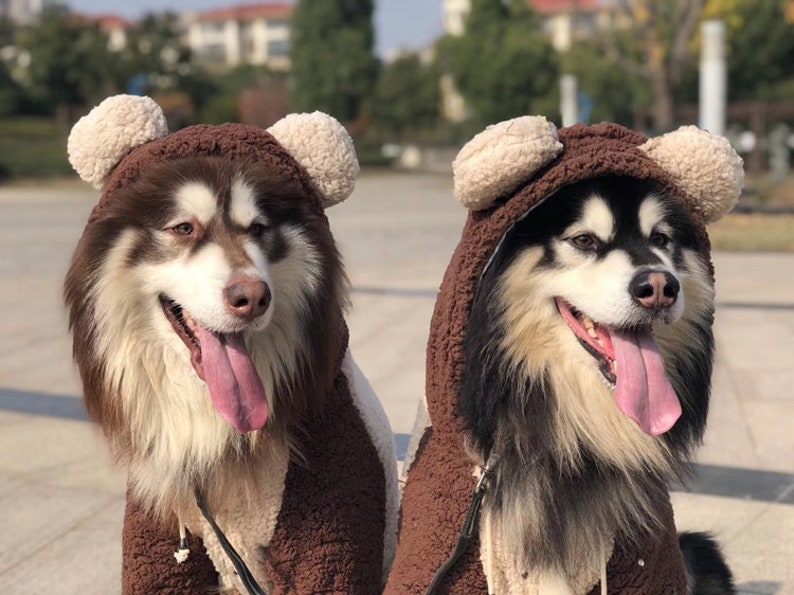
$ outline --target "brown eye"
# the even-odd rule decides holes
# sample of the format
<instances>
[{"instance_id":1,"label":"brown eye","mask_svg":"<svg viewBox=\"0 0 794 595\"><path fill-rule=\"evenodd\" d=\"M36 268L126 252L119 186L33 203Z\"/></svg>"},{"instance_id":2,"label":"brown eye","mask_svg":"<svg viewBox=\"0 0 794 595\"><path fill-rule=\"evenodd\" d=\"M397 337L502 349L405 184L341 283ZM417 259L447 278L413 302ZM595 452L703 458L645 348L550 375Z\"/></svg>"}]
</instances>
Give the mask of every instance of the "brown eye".
<instances>
[{"instance_id":1,"label":"brown eye","mask_svg":"<svg viewBox=\"0 0 794 595\"><path fill-rule=\"evenodd\" d=\"M670 236L660 231L656 231L651 234L650 240L653 245L658 248L662 249L667 248L671 240Z\"/></svg>"},{"instance_id":2,"label":"brown eye","mask_svg":"<svg viewBox=\"0 0 794 595\"><path fill-rule=\"evenodd\" d=\"M269 230L268 226L260 222L254 222L249 226L248 231L251 236L258 237L263 235Z\"/></svg>"},{"instance_id":3,"label":"brown eye","mask_svg":"<svg viewBox=\"0 0 794 595\"><path fill-rule=\"evenodd\" d=\"M591 234L579 234L569 239L569 241L576 249L583 251L597 251L599 247L599 242L597 238Z\"/></svg>"},{"instance_id":4,"label":"brown eye","mask_svg":"<svg viewBox=\"0 0 794 595\"><path fill-rule=\"evenodd\" d=\"M171 228L177 235L186 236L191 236L194 232L194 228L192 224L188 222L182 222Z\"/></svg>"}]
</instances>

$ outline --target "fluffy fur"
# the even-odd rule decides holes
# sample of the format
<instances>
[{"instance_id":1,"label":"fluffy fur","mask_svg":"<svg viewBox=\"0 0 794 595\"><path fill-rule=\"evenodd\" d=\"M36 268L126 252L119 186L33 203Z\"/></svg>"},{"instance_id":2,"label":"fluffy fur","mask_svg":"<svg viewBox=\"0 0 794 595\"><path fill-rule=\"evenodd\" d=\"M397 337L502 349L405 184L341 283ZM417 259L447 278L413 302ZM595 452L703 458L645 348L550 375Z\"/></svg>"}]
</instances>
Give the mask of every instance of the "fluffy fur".
<instances>
[{"instance_id":1,"label":"fluffy fur","mask_svg":"<svg viewBox=\"0 0 794 595\"><path fill-rule=\"evenodd\" d=\"M384 571L389 568L395 545L397 497L396 469L391 434L383 412L346 349L347 334L342 317L347 304L347 280L324 214L311 206L297 180L275 167L253 161L194 157L153 165L136 181L117 190L98 219L88 226L77 248L64 287L74 341L74 355L83 380L86 406L92 418L101 425L116 460L128 471L131 500L172 530L177 548L177 524L202 537L224 586L238 586L233 568L195 507L194 488L200 488L217 521L264 586L268 582L262 551L276 531L289 465L303 466L302 444L318 450L305 427L329 416L324 400L339 383L343 356L349 390L384 468L386 511L371 511L386 517ZM221 417L198 370L208 362L203 346L199 355L197 325L214 333L242 334L268 401L269 417L264 428L242 434ZM266 310L252 317L236 316L223 297L235 278L242 277L264 283L267 289L260 303ZM361 490L378 501L378 477Z\"/></svg>"},{"instance_id":2,"label":"fluffy fur","mask_svg":"<svg viewBox=\"0 0 794 595\"><path fill-rule=\"evenodd\" d=\"M89 414L102 425L117 460L130 470L135 493L157 511L178 510L192 501L192 486L198 484L213 494L216 485L243 484L250 474L240 472L290 444L289 430L317 403L311 400L330 384L335 364L328 357L339 338L338 330L345 301L345 277L329 230L301 200L288 200L300 194L290 180L250 164L231 165L216 159L195 158L156 167L135 185L118 191L102 220L90 227L79 245L66 280L65 292L74 340L74 354L82 375ZM223 287L234 271L245 271L266 280L274 296L268 313L245 328L248 346L268 395L272 417L268 424L266 441L263 433L239 434L215 412L203 381L195 374L188 350L164 315L158 299L166 295L214 331L243 330L243 326L225 313L220 298ZM205 237L193 240L175 235L171 228L184 219L205 228ZM258 237L250 231L254 221L265 229Z\"/></svg>"},{"instance_id":3,"label":"fluffy fur","mask_svg":"<svg viewBox=\"0 0 794 595\"><path fill-rule=\"evenodd\" d=\"M685 532L680 535L680 544L687 569L687 582L692 595L732 595L735 591L733 576L724 558L712 536L705 533Z\"/></svg>"},{"instance_id":4,"label":"fluffy fur","mask_svg":"<svg viewBox=\"0 0 794 595\"><path fill-rule=\"evenodd\" d=\"M690 219L653 184L629 178L611 177L565 186L516 223L502 241L480 280L464 345L465 363L459 409L467 424L476 460L489 458L494 468L484 509L482 532L486 558L499 550L512 559L506 562L520 575L560 577L575 592L588 591L601 577L601 570L616 540L634 540L658 527L653 504L665 498L669 477L686 475L690 451L701 439L707 414L713 350L712 324L714 291L708 265L699 254ZM628 329L652 323L669 378L684 412L671 431L656 437L647 434L615 405L614 389L601 370L603 362L586 350L563 319L556 303L558 297L606 328ZM657 311L638 307L628 291L636 272L649 269L670 273L680 284L680 293L674 306Z\"/></svg>"}]
</instances>

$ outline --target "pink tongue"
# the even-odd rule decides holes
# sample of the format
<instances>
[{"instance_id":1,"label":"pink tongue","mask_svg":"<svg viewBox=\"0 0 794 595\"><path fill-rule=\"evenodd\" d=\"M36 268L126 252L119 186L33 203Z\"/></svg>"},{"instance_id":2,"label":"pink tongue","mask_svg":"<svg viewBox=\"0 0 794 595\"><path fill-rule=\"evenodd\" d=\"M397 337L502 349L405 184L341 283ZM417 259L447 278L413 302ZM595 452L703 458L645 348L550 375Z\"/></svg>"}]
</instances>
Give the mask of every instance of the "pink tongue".
<instances>
[{"instance_id":1,"label":"pink tongue","mask_svg":"<svg viewBox=\"0 0 794 595\"><path fill-rule=\"evenodd\" d=\"M670 430L682 413L678 398L665 373L664 363L658 347L650 330L628 333L612 330L611 335L617 366L616 402L619 408L637 423L646 434L657 436Z\"/></svg>"},{"instance_id":2,"label":"pink tongue","mask_svg":"<svg viewBox=\"0 0 794 595\"><path fill-rule=\"evenodd\" d=\"M201 357L204 374L214 406L221 416L241 433L245 433L259 429L265 425L269 415L269 410L264 388L246 348L242 333L216 334L197 325L196 334L201 346Z\"/></svg>"}]
</instances>

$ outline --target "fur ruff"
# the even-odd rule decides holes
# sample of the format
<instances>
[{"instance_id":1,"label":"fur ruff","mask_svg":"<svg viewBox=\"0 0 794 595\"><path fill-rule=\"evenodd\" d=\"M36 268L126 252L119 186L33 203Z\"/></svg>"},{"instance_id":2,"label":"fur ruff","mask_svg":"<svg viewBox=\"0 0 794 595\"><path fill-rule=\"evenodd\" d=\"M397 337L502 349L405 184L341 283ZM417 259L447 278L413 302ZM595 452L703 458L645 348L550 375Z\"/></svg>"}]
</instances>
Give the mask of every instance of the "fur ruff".
<instances>
[{"instance_id":1,"label":"fur ruff","mask_svg":"<svg viewBox=\"0 0 794 595\"><path fill-rule=\"evenodd\" d=\"M685 239L673 256L685 301L681 318L672 324L658 326L655 334L671 381L682 405L683 416L669 433L660 437L649 436L615 406L615 394L562 319L548 288L559 287L559 270L549 263L549 250L540 243L520 246L522 240L504 241L481 279L464 345L466 360L460 409L469 426L476 461L482 461L488 452L494 469L482 520L485 566L494 549L506 552L517 575L563 575L574 592L587 592L596 582L616 540L631 543L662 527L654 511L666 497L670 477L684 478L688 472L690 450L702 437L707 407L713 347L711 327L715 295L708 266L694 249L687 226L677 232Z\"/></svg>"},{"instance_id":2,"label":"fur ruff","mask_svg":"<svg viewBox=\"0 0 794 595\"><path fill-rule=\"evenodd\" d=\"M268 396L272 416L265 429L244 435L239 434L215 412L206 387L193 370L188 350L171 327L147 286L163 254L140 255L152 241L149 222L163 215L151 212L156 205L144 203L163 198L163 188L173 187L173 179L226 180L247 170L245 163L229 170L210 159L192 159L163 167L131 189L120 189L102 218L88 227L77 249L64 288L74 340L74 355L81 372L89 414L102 426L116 461L128 470L132 492L157 515L184 514L195 509L193 488L200 485L211 508L224 508L224 495L242 496L250 502L262 492L254 470L285 467L284 454L300 457L300 418L322 405L323 395L340 363L332 354L341 354L343 315L347 302L347 280L324 217L306 209L301 227L289 227L284 239L291 256L271 263L268 272L277 295L267 330L248 334L246 342ZM267 182L286 195L291 189L289 180L280 179L276 171L255 171L247 181L254 185Z\"/></svg>"}]
</instances>

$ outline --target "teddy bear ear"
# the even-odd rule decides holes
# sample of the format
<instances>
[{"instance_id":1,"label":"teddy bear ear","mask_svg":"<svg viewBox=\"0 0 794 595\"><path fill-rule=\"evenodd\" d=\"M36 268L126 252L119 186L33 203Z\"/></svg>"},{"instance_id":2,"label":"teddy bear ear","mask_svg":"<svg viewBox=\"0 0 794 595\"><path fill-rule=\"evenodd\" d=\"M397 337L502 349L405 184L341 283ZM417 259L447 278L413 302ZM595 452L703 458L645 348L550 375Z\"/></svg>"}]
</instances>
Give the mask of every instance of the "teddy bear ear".
<instances>
[{"instance_id":1,"label":"teddy bear ear","mask_svg":"<svg viewBox=\"0 0 794 595\"><path fill-rule=\"evenodd\" d=\"M514 190L540 169L554 160L564 148L559 141L556 127L542 116L524 116L490 126L470 140L459 152L453 163L455 197L467 208L473 211L488 209L500 197Z\"/></svg>"},{"instance_id":2,"label":"teddy bear ear","mask_svg":"<svg viewBox=\"0 0 794 595\"><path fill-rule=\"evenodd\" d=\"M70 163L81 178L92 185L97 189L101 189L113 168L134 148L150 141L165 137L168 133L166 119L160 106L150 98L130 95L116 95L106 99L79 120L73 127L68 138L67 147Z\"/></svg>"},{"instance_id":3,"label":"teddy bear ear","mask_svg":"<svg viewBox=\"0 0 794 595\"><path fill-rule=\"evenodd\" d=\"M742 160L726 138L711 134L694 126L684 126L677 130L649 140L639 147L643 151L671 176L677 185L685 192L691 209L700 214L705 223L711 223L719 219L734 207L742 191L744 176Z\"/></svg>"},{"instance_id":4,"label":"teddy bear ear","mask_svg":"<svg viewBox=\"0 0 794 595\"><path fill-rule=\"evenodd\" d=\"M334 118L324 113L317 111L312 113L292 114L285 116L267 130L306 170L318 189L323 199L323 206L327 208L345 200L353 191L360 169L352 139L343 126Z\"/></svg>"}]
</instances>

